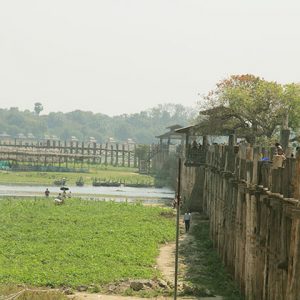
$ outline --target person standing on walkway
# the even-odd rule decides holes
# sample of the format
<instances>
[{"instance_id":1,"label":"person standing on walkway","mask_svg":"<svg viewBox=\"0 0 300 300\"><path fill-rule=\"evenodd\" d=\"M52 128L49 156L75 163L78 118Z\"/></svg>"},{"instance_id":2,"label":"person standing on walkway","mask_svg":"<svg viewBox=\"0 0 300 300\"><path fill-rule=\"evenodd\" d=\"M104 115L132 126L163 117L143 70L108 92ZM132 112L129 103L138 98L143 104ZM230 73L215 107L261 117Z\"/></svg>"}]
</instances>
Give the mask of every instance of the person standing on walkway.
<instances>
[{"instance_id":1,"label":"person standing on walkway","mask_svg":"<svg viewBox=\"0 0 300 300\"><path fill-rule=\"evenodd\" d=\"M188 212L187 211L184 215L183 222L184 220L185 226L185 231L186 233L189 232L191 218L191 214Z\"/></svg>"},{"instance_id":2,"label":"person standing on walkway","mask_svg":"<svg viewBox=\"0 0 300 300\"><path fill-rule=\"evenodd\" d=\"M277 155L284 155L284 152L282 147L280 143L276 142L275 144Z\"/></svg>"}]
</instances>

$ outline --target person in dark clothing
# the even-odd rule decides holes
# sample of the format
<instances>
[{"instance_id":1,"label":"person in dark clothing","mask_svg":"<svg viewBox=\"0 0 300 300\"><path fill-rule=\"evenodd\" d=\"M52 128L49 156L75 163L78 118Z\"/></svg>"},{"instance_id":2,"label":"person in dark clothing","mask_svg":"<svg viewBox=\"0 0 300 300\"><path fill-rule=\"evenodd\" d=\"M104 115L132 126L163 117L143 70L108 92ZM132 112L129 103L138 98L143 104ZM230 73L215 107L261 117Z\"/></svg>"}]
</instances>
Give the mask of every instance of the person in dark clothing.
<instances>
[{"instance_id":1,"label":"person in dark clothing","mask_svg":"<svg viewBox=\"0 0 300 300\"><path fill-rule=\"evenodd\" d=\"M45 191L45 196L48 197L49 197L50 192L47 187Z\"/></svg>"}]
</instances>

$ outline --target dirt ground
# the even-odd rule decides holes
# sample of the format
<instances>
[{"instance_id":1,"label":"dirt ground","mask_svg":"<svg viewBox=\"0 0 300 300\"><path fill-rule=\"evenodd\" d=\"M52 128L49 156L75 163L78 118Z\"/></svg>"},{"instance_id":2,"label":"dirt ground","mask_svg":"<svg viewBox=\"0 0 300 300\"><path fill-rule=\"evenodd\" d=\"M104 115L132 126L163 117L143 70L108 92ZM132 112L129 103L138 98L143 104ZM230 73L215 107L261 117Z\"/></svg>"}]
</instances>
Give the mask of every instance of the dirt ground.
<instances>
[{"instance_id":1,"label":"dirt ground","mask_svg":"<svg viewBox=\"0 0 300 300\"><path fill-rule=\"evenodd\" d=\"M166 297L146 298L142 298L127 296L110 295L90 294L83 293L79 293L72 297L71 299L82 300L130 300L142 300L140 299L147 300L170 300L174 298L172 297ZM194 297L179 297L178 299L186 300L190 299L209 300L222 300L222 298L220 297L202 297L198 298Z\"/></svg>"}]
</instances>

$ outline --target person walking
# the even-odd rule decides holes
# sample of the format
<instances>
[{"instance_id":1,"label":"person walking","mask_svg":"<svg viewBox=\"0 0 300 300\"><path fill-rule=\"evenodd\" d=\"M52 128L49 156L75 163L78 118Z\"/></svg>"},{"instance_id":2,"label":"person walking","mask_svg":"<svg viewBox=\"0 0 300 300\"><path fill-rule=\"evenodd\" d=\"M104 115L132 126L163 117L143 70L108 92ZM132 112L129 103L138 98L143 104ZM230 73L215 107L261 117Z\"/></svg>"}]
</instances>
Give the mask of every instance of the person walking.
<instances>
[{"instance_id":1,"label":"person walking","mask_svg":"<svg viewBox=\"0 0 300 300\"><path fill-rule=\"evenodd\" d=\"M49 197L50 192L47 187L45 191L45 196L48 197Z\"/></svg>"},{"instance_id":2,"label":"person walking","mask_svg":"<svg viewBox=\"0 0 300 300\"><path fill-rule=\"evenodd\" d=\"M67 197L66 190L63 190L63 191L62 195L63 199L67 199L65 198Z\"/></svg>"},{"instance_id":3,"label":"person walking","mask_svg":"<svg viewBox=\"0 0 300 300\"><path fill-rule=\"evenodd\" d=\"M183 220L185 224L185 231L186 233L189 232L191 218L191 214L188 212L187 211L184 215Z\"/></svg>"}]
</instances>

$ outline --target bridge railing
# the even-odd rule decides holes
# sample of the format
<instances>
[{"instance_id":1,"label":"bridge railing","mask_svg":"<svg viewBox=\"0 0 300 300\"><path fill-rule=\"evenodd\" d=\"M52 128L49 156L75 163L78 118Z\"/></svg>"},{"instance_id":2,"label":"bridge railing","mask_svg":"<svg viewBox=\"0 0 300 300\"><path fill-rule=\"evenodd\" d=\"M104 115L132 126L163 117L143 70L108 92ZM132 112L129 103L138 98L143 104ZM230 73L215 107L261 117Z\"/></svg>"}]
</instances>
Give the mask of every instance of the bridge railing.
<instances>
[{"instance_id":1,"label":"bridge railing","mask_svg":"<svg viewBox=\"0 0 300 300\"><path fill-rule=\"evenodd\" d=\"M188 145L186 149L185 156L185 166L190 166L188 167L196 166L200 166L205 164L206 159L206 155L207 149L201 145L197 146Z\"/></svg>"}]
</instances>

